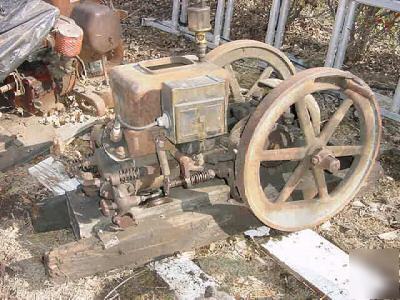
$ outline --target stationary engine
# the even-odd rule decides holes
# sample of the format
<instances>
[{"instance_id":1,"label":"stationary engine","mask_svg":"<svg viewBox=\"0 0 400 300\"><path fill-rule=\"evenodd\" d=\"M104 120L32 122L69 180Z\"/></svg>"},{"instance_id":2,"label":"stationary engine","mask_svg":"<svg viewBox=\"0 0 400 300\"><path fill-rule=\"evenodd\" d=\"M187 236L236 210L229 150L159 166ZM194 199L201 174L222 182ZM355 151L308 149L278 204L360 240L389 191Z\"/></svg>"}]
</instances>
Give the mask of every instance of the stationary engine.
<instances>
[{"instance_id":1,"label":"stationary engine","mask_svg":"<svg viewBox=\"0 0 400 300\"><path fill-rule=\"evenodd\" d=\"M81 161L83 191L89 196L100 196L100 208L104 215L111 217L114 223L122 227L134 224L136 208L148 205L164 205L173 189L182 188L190 189L199 184L211 184L215 180L223 180L231 187L231 196L246 202L260 220L272 227L289 231L316 225L334 214L355 195L371 168L379 146L380 126L377 104L370 89L358 78L347 72L327 68L311 69L295 75L295 70L289 59L278 50L264 43L246 40L227 43L205 54L206 41L205 31L209 29L209 8L203 6L189 9L189 27L194 31L199 55L163 58L115 67L110 73L110 82L116 104L114 121L95 127L92 133L93 156ZM352 106L358 111L360 139L351 144L340 144L332 139L334 131ZM333 90L346 96L337 110L321 129L321 112L317 95L326 90ZM260 70L249 86L246 76L249 68Z\"/></svg>"}]
</instances>

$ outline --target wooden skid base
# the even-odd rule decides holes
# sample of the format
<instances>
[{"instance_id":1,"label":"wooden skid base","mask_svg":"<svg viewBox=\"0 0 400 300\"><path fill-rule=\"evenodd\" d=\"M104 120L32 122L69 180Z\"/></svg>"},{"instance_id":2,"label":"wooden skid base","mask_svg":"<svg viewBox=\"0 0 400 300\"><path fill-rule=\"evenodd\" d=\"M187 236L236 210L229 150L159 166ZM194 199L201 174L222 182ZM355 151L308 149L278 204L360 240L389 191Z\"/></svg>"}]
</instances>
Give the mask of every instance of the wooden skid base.
<instances>
[{"instance_id":1,"label":"wooden skid base","mask_svg":"<svg viewBox=\"0 0 400 300\"><path fill-rule=\"evenodd\" d=\"M180 251L186 251L197 248L242 232L252 227L262 226L246 206L232 200L228 200L222 191L227 191L227 187L222 185L213 186L188 191L194 195L183 200L176 199L167 204L145 209L138 219L138 225L129 228L124 231L100 233L97 237L93 237L66 244L45 254L45 267L50 277L56 281L61 281L75 279L120 267L130 265L139 266L155 259L173 254Z\"/></svg>"}]
</instances>

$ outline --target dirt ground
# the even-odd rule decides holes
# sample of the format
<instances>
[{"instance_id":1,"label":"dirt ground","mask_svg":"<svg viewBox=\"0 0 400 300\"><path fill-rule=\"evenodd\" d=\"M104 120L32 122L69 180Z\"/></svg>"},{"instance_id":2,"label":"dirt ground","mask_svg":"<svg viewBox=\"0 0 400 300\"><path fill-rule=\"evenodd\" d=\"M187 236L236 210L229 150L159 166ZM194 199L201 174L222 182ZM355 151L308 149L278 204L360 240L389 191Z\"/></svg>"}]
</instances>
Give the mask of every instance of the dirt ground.
<instances>
[{"instance_id":1,"label":"dirt ground","mask_svg":"<svg viewBox=\"0 0 400 300\"><path fill-rule=\"evenodd\" d=\"M72 232L66 230L41 234L34 233L31 225L29 212L37 202L50 196L49 192L26 173L28 168L46 157L39 157L32 162L0 174L0 299L102 299L122 280L132 278L118 290L121 299L173 299L173 293L154 273L145 268L134 270L128 267L62 284L55 284L47 280L41 260L42 253L56 246L73 240ZM347 252L357 248L400 248L400 130L398 124L384 119L382 148L379 160L385 173L371 190L355 199L338 215L315 230ZM195 261L206 272L219 282L222 289L239 299L319 299L316 294L278 265L261 250L256 243L240 236L236 236L195 251ZM194 53L194 45L183 38L140 26L140 18L149 16L167 20L170 15L170 1L153 0L143 1L136 0L128 1L113 1L117 7L127 10L129 15L123 24L123 34L127 47L124 63L165 56ZM305 64L312 66L321 65L329 43L329 36L332 26L332 18L328 16L295 20L288 29L283 49L304 60ZM384 41L376 44L361 62L354 63L348 62L346 67L363 78L374 87L391 95L400 74L400 49L394 53L386 50ZM235 5L232 38L264 39L270 1L256 0L238 0Z\"/></svg>"}]
</instances>

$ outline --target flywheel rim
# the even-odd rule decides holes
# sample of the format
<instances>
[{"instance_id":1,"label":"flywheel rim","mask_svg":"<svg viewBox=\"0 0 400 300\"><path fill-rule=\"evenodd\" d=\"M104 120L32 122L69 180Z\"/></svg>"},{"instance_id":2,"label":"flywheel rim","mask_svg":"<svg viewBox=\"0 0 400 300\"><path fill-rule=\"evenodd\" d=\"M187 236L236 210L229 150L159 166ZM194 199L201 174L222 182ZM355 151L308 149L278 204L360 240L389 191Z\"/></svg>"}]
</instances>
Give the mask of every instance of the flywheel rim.
<instances>
[{"instance_id":1,"label":"flywheel rim","mask_svg":"<svg viewBox=\"0 0 400 300\"><path fill-rule=\"evenodd\" d=\"M227 69L229 72L234 73L231 64L242 59L257 59L267 63L267 67L254 84L247 96L251 96L251 93L255 91L260 80L269 78L274 70L280 79L284 80L292 76L296 73L295 67L287 56L277 48L261 42L252 40L238 40L226 43L210 51L205 57L205 61L218 65L218 66ZM240 102L245 100L239 95L240 91L238 91L240 85L235 77L235 75L231 73L232 83L230 83L232 93Z\"/></svg>"},{"instance_id":2,"label":"flywheel rim","mask_svg":"<svg viewBox=\"0 0 400 300\"><path fill-rule=\"evenodd\" d=\"M361 80L350 73L330 68L316 68L301 72L285 81L264 98L247 123L240 141L238 156L236 162L236 183L242 199L246 201L255 215L264 223L269 226L284 231L294 231L318 225L337 213L356 195L362 184L362 179L367 177L372 168L379 149L381 121L378 105L370 88ZM260 163L268 160L259 160L259 151L263 151L263 142L260 137L267 135L281 115L293 104L303 102L304 97L318 90L321 91L326 89L345 90L347 96L353 100L352 105L362 112L361 119L364 127L362 141L362 148L348 147L346 151L359 151L353 161L351 168L345 178L334 190L331 195L320 197L319 193L317 199L275 203L268 199L263 190L260 183ZM311 158L311 152L321 148L330 148L319 140L313 150L311 146L306 146L303 154L299 150L296 156ZM323 128L321 134L316 134L318 139L324 135ZM310 165L310 161L304 167L307 172ZM275 152L264 152L268 157ZM280 193L276 200L282 199ZM322 195L324 190L318 188ZM341 150L332 148L335 152ZM321 178L317 173L315 178Z\"/></svg>"}]
</instances>

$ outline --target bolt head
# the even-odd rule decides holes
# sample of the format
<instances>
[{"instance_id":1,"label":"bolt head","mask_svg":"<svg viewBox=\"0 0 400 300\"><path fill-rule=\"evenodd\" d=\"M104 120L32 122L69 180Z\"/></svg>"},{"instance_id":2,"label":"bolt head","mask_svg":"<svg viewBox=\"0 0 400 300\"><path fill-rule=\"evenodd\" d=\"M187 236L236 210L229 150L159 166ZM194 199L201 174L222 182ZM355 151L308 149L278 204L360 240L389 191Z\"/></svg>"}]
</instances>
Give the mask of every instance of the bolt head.
<instances>
[{"instance_id":1,"label":"bolt head","mask_svg":"<svg viewBox=\"0 0 400 300\"><path fill-rule=\"evenodd\" d=\"M319 162L319 158L317 156L313 156L311 159L311 163L314 165L317 165Z\"/></svg>"}]
</instances>

